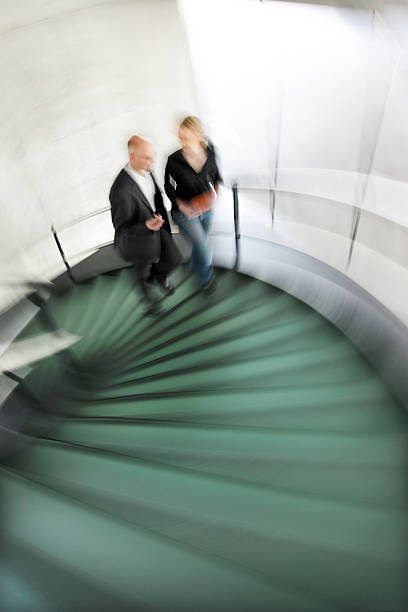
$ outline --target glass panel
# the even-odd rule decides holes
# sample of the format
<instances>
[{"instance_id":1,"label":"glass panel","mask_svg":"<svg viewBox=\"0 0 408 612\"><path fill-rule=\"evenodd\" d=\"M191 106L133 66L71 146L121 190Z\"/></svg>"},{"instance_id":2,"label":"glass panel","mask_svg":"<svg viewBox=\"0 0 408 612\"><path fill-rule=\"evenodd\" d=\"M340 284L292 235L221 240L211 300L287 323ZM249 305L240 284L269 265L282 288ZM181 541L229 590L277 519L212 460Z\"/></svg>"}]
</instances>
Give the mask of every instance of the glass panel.
<instances>
[{"instance_id":1,"label":"glass panel","mask_svg":"<svg viewBox=\"0 0 408 612\"><path fill-rule=\"evenodd\" d=\"M214 208L214 216L210 234L234 234L234 224L233 201L232 189L220 187L219 195Z\"/></svg>"},{"instance_id":2,"label":"glass panel","mask_svg":"<svg viewBox=\"0 0 408 612\"><path fill-rule=\"evenodd\" d=\"M65 229L61 230L58 234L63 250L70 265L74 265L74 261L77 263L91 254L91 252L104 245L113 242L114 234L110 210L93 216Z\"/></svg>"},{"instance_id":3,"label":"glass panel","mask_svg":"<svg viewBox=\"0 0 408 612\"><path fill-rule=\"evenodd\" d=\"M281 222L301 224L310 226L347 237L351 236L351 228L353 208L346 204L305 195L277 192L276 196L275 213L275 218L277 223Z\"/></svg>"},{"instance_id":4,"label":"glass panel","mask_svg":"<svg viewBox=\"0 0 408 612\"><path fill-rule=\"evenodd\" d=\"M391 260L408 270L408 229L376 215L363 211L361 217L356 238L357 242ZM356 254L353 253L353 259Z\"/></svg>"},{"instance_id":5,"label":"glass panel","mask_svg":"<svg viewBox=\"0 0 408 612\"><path fill-rule=\"evenodd\" d=\"M287 193L269 191L240 189L239 193L241 233L243 237L256 238L287 246L317 258L343 271L346 269L354 209L348 205L309 196Z\"/></svg>"},{"instance_id":6,"label":"glass panel","mask_svg":"<svg viewBox=\"0 0 408 612\"><path fill-rule=\"evenodd\" d=\"M239 189L238 193L240 214L240 226L241 234L268 240L272 240L272 217L273 193L266 190L260 190L256 189L250 190L243 190Z\"/></svg>"}]
</instances>

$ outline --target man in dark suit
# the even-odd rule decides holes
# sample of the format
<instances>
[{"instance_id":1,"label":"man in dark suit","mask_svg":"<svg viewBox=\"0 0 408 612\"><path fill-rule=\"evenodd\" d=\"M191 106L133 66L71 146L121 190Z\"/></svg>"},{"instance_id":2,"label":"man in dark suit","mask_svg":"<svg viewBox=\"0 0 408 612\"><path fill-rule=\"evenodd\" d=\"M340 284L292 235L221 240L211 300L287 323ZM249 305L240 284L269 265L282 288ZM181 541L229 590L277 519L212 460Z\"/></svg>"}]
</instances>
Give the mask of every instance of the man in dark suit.
<instances>
[{"instance_id":1,"label":"man in dark suit","mask_svg":"<svg viewBox=\"0 0 408 612\"><path fill-rule=\"evenodd\" d=\"M170 226L162 195L151 172L153 157L153 144L139 136L132 136L128 142L129 162L117 176L110 191L111 212L115 233L114 243L123 258L133 263L137 283L140 287L147 306L147 314L158 314L160 310L151 293L151 285L156 282L167 292L173 292L174 288L167 275L181 262L181 256L170 234Z\"/></svg>"}]
</instances>

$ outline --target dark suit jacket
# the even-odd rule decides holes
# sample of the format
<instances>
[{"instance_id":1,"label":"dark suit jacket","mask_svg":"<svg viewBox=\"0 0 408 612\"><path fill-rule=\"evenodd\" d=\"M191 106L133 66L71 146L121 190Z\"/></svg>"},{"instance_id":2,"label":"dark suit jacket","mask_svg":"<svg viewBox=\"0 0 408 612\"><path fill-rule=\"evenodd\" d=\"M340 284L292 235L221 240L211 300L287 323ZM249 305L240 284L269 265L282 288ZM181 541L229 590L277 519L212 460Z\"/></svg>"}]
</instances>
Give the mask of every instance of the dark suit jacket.
<instances>
[{"instance_id":1,"label":"dark suit jacket","mask_svg":"<svg viewBox=\"0 0 408 612\"><path fill-rule=\"evenodd\" d=\"M116 178L111 188L109 196L112 220L115 230L115 236L114 243L123 258L129 261L141 263L152 261L160 256L160 237L159 233L164 231L163 227L170 233L170 226L166 209L165 209L161 192L152 174L155 187L154 202L155 200L156 213L163 217L164 223L160 232L149 230L144 223L153 216L154 212L144 194L137 184L123 168Z\"/></svg>"}]
</instances>

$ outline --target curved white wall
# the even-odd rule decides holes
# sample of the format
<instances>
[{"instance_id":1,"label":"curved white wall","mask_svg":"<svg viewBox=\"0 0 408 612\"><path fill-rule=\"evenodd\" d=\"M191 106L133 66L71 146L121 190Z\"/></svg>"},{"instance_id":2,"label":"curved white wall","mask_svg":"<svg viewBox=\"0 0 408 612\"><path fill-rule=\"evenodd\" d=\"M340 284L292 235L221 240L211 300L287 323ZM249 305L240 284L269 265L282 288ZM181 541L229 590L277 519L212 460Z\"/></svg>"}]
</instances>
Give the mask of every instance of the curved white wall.
<instances>
[{"instance_id":1,"label":"curved white wall","mask_svg":"<svg viewBox=\"0 0 408 612\"><path fill-rule=\"evenodd\" d=\"M175 146L175 125L181 114L198 110L220 150L225 178L238 177L243 184L277 187L275 226L271 225L269 195L251 192L241 195L242 232L289 245L328 263L353 278L408 324L408 254L405 246L408 223L408 125L405 117L408 104L408 10L388 3L378 12L293 3L246 0L161 0L37 0L0 0L2 14L0 72L2 82L0 140L2 222L0 226L0 281L40 277L52 278L64 268L50 232L51 225L56 226L71 265L86 256L94 246L113 239L109 212L67 228L71 221L108 205L107 194L113 178L126 159L126 139L137 130L148 131L157 143L157 170L160 179L166 154ZM364 210L351 263L347 266L354 204ZM230 194L226 193L215 228L228 231L232 226ZM9 305L27 289L0 283L0 308ZM184 25L188 31L189 47L184 39Z\"/></svg>"},{"instance_id":2,"label":"curved white wall","mask_svg":"<svg viewBox=\"0 0 408 612\"><path fill-rule=\"evenodd\" d=\"M175 127L179 116L196 108L190 64L176 0L114 0L93 2L89 0L20 0L16 2L0 0L2 23L0 27L0 78L2 83L0 139L1 204L2 218L0 228L0 280L44 276L50 278L64 269L50 232L51 224L59 229L72 220L108 205L108 192L114 177L126 160L126 143L129 136L138 131L145 131L155 140L157 147L157 172L161 180L165 157L175 145ZM76 255L96 244L112 239L113 233L109 214L89 220L70 230L61 231L60 237L71 263L75 263ZM4 307L20 296L23 289L0 283L0 306Z\"/></svg>"},{"instance_id":3,"label":"curved white wall","mask_svg":"<svg viewBox=\"0 0 408 612\"><path fill-rule=\"evenodd\" d=\"M255 2L251 0L180 0L186 23L201 113L222 153L226 181L236 178L241 186L276 188L275 224L271 223L271 201L267 192L240 191L242 233L292 247L331 265L357 282L408 325L408 249L408 124L406 120L408 101L408 9L387 2L376 11L365 8L344 8L289 2ZM354 206L361 207L362 213L352 257L349 265L350 238L354 220ZM206 48L205 39L210 30L213 44ZM218 230L224 214L220 210ZM356 5L371 5L357 1Z\"/></svg>"}]
</instances>

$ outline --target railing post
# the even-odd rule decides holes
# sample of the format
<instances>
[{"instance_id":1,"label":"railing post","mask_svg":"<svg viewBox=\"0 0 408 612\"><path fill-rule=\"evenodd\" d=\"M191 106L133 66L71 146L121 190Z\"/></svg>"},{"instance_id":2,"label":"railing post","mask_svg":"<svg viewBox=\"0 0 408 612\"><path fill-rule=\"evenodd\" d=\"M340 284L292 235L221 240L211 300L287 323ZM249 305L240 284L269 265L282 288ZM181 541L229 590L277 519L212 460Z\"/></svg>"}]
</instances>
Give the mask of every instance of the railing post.
<instances>
[{"instance_id":1,"label":"railing post","mask_svg":"<svg viewBox=\"0 0 408 612\"><path fill-rule=\"evenodd\" d=\"M45 299L37 293L27 297L33 304L39 308L38 314L39 320L46 332L50 332L55 334L59 334L60 329L58 324L50 313ZM65 348L62 352L70 366L77 371L81 371L81 365L72 352L70 348Z\"/></svg>"},{"instance_id":2,"label":"railing post","mask_svg":"<svg viewBox=\"0 0 408 612\"><path fill-rule=\"evenodd\" d=\"M269 199L271 215L272 226L272 230L274 227L275 216L276 200L276 193L275 191L272 187L269 191Z\"/></svg>"},{"instance_id":3,"label":"railing post","mask_svg":"<svg viewBox=\"0 0 408 612\"><path fill-rule=\"evenodd\" d=\"M360 222L361 214L361 209L358 207L353 207L353 217L351 234L350 239L350 247L349 251L347 264L346 269L349 267L354 249L357 234Z\"/></svg>"},{"instance_id":4,"label":"railing post","mask_svg":"<svg viewBox=\"0 0 408 612\"><path fill-rule=\"evenodd\" d=\"M51 230L52 232L59 251L63 260L64 263L67 270L68 275L71 281L75 286L76 282L76 281L72 273L71 267L70 267L63 250L56 231L54 227L52 225Z\"/></svg>"},{"instance_id":5,"label":"railing post","mask_svg":"<svg viewBox=\"0 0 408 612\"><path fill-rule=\"evenodd\" d=\"M35 405L43 411L44 410L43 406L38 398L30 389L23 378L11 371L7 370L2 370L1 374L2 374L11 380L17 383L16 390L26 397L26 398L35 403Z\"/></svg>"},{"instance_id":6,"label":"railing post","mask_svg":"<svg viewBox=\"0 0 408 612\"><path fill-rule=\"evenodd\" d=\"M235 237L236 257L234 267L235 270L237 270L239 265L240 247L240 228L239 209L238 190L238 186L235 181L232 185L233 198L234 212L234 227Z\"/></svg>"}]
</instances>

